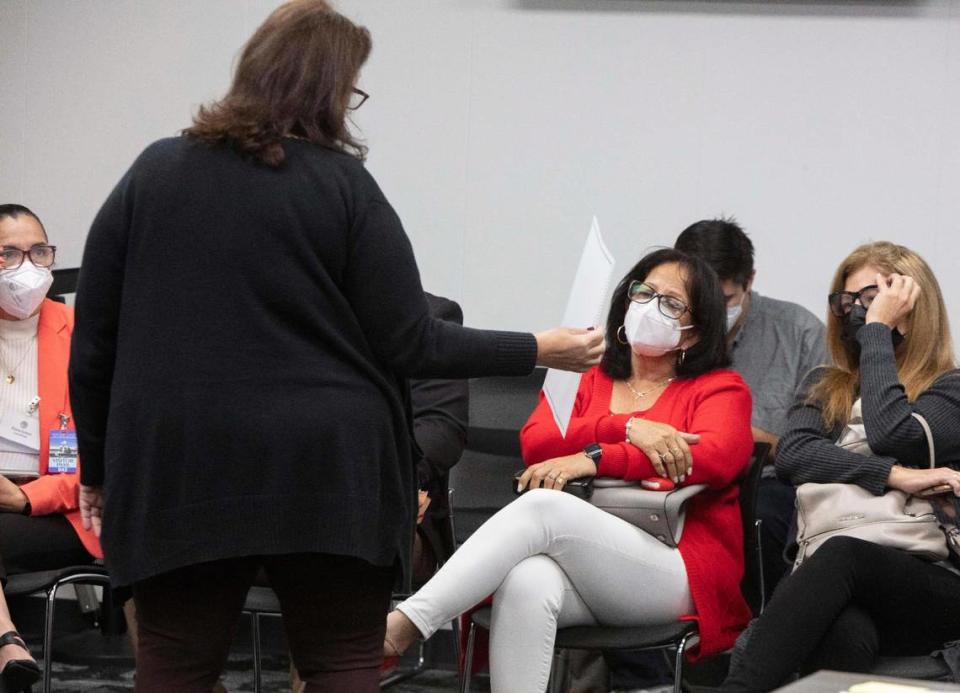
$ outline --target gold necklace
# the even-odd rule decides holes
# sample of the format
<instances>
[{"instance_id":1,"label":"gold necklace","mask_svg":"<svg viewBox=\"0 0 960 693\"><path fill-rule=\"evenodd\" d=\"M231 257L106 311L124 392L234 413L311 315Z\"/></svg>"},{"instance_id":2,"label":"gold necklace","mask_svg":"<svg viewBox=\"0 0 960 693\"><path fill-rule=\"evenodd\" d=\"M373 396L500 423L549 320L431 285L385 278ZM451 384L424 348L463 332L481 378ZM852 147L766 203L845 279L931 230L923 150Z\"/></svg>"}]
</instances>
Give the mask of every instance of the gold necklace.
<instances>
[{"instance_id":1,"label":"gold necklace","mask_svg":"<svg viewBox=\"0 0 960 693\"><path fill-rule=\"evenodd\" d=\"M676 377L669 377L657 383L648 389L641 392L634 388L628 379L624 381L626 385L633 395L635 400L639 400L645 397L655 390L664 385L668 384L673 381Z\"/></svg>"},{"instance_id":2,"label":"gold necklace","mask_svg":"<svg viewBox=\"0 0 960 693\"><path fill-rule=\"evenodd\" d=\"M0 358L0 366L3 366L2 370L9 370L8 374L5 378L6 384L13 384L16 380L14 373L20 366L29 354L31 350L28 348L24 354L12 369L7 369L5 364ZM37 338L35 333L31 340L31 344Z\"/></svg>"}]
</instances>

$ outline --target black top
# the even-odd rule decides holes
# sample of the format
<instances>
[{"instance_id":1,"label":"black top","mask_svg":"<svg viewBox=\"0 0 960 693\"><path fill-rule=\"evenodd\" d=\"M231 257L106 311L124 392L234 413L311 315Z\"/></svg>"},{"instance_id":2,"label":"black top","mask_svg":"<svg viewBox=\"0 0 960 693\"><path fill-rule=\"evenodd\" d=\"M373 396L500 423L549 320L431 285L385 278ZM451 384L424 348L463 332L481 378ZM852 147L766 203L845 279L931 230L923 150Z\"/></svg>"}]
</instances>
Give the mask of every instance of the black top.
<instances>
[{"instance_id":1,"label":"black top","mask_svg":"<svg viewBox=\"0 0 960 693\"><path fill-rule=\"evenodd\" d=\"M326 552L359 557L380 566L407 561L415 510L416 475L406 377L464 377L527 373L535 366L536 342L530 334L473 330L430 317L408 237L389 203L359 160L303 141L285 141L286 161L278 170L255 164L226 147L213 148L185 138L171 138L150 145L114 189L93 223L86 245L77 296L69 383L80 445L82 483L106 487L102 541L115 587L187 565L243 555Z\"/></svg>"},{"instance_id":2,"label":"black top","mask_svg":"<svg viewBox=\"0 0 960 693\"><path fill-rule=\"evenodd\" d=\"M825 427L819 406L806 403L808 391L828 370L824 368L816 369L808 376L788 417L788 429L779 442L776 459L776 469L780 477L795 485L806 483L854 483L877 495L884 493L891 466L896 465L925 469L929 464L928 444L923 428L911 413L917 412L927 421L933 434L937 466L957 467L960 462L960 378L954 371L939 378L913 402L909 402L899 380L890 329L881 323L872 323L861 328L856 336L861 346L860 365L860 393L863 419L868 443L875 456L870 457L840 448L835 443L842 431L842 425L829 430Z\"/></svg>"}]
</instances>

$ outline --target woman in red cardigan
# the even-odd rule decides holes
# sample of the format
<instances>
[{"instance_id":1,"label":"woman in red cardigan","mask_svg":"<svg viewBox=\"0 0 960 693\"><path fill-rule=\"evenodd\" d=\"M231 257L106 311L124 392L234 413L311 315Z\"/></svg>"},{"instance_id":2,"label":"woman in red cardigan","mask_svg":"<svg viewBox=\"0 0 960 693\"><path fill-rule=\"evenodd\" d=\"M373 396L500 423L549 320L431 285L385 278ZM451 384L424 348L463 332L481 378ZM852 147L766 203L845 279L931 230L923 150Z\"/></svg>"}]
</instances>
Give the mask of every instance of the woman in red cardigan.
<instances>
[{"instance_id":1,"label":"woman in red cardigan","mask_svg":"<svg viewBox=\"0 0 960 693\"><path fill-rule=\"evenodd\" d=\"M54 569L103 557L99 542L93 532L82 528L78 502L78 459L67 385L67 368L73 324L73 309L44 298L51 284L56 247L49 245L44 227L34 213L19 204L0 204L0 583L5 583L7 574ZM4 599L0 592L0 691L22 691L41 674L15 629Z\"/></svg>"},{"instance_id":2,"label":"woman in red cardigan","mask_svg":"<svg viewBox=\"0 0 960 693\"><path fill-rule=\"evenodd\" d=\"M715 274L700 260L670 248L647 254L624 278L615 290L607 323L608 346L602 364L583 376L566 436L561 435L543 398L520 434L526 469L520 480L520 489L533 489L492 517L459 549L430 582L388 616L385 653L396 654L493 593L490 658L492 691L545 691L549 675L556 628L577 625L638 625L696 618L701 632L700 657L728 648L751 616L739 590L743 562L742 531L735 480L743 473L752 449L750 392L739 376L726 367L724 302ZM667 547L643 531L571 495L557 492L571 479L595 475L633 479L667 477L677 484L706 484L709 488L689 502L684 532L677 550Z\"/></svg>"}]
</instances>

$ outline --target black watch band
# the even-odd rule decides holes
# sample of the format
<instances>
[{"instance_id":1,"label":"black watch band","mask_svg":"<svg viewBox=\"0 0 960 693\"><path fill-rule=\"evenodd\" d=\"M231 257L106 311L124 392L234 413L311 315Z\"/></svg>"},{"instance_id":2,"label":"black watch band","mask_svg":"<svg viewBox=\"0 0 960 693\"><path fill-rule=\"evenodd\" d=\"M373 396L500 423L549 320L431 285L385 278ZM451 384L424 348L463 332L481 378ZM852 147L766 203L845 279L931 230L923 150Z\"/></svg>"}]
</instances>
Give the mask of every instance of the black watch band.
<instances>
[{"instance_id":1,"label":"black watch band","mask_svg":"<svg viewBox=\"0 0 960 693\"><path fill-rule=\"evenodd\" d=\"M595 443L591 443L584 448L583 453L594 462L595 466L599 467L600 461L602 457L602 450L599 444Z\"/></svg>"}]
</instances>

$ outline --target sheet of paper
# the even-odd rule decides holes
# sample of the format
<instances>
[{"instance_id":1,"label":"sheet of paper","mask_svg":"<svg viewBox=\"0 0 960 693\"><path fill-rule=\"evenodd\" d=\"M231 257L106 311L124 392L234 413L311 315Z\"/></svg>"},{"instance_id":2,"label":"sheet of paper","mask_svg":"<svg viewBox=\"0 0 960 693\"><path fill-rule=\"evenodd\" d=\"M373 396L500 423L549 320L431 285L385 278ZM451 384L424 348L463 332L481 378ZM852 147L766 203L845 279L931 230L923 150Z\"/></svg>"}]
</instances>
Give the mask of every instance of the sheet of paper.
<instances>
[{"instance_id":1,"label":"sheet of paper","mask_svg":"<svg viewBox=\"0 0 960 693\"><path fill-rule=\"evenodd\" d=\"M573 282L562 324L567 327L595 327L602 331L606 305L615 263L614 259L604 243L597 218L594 216ZM582 374L549 369L545 379L543 390L561 434L565 438Z\"/></svg>"}]
</instances>

